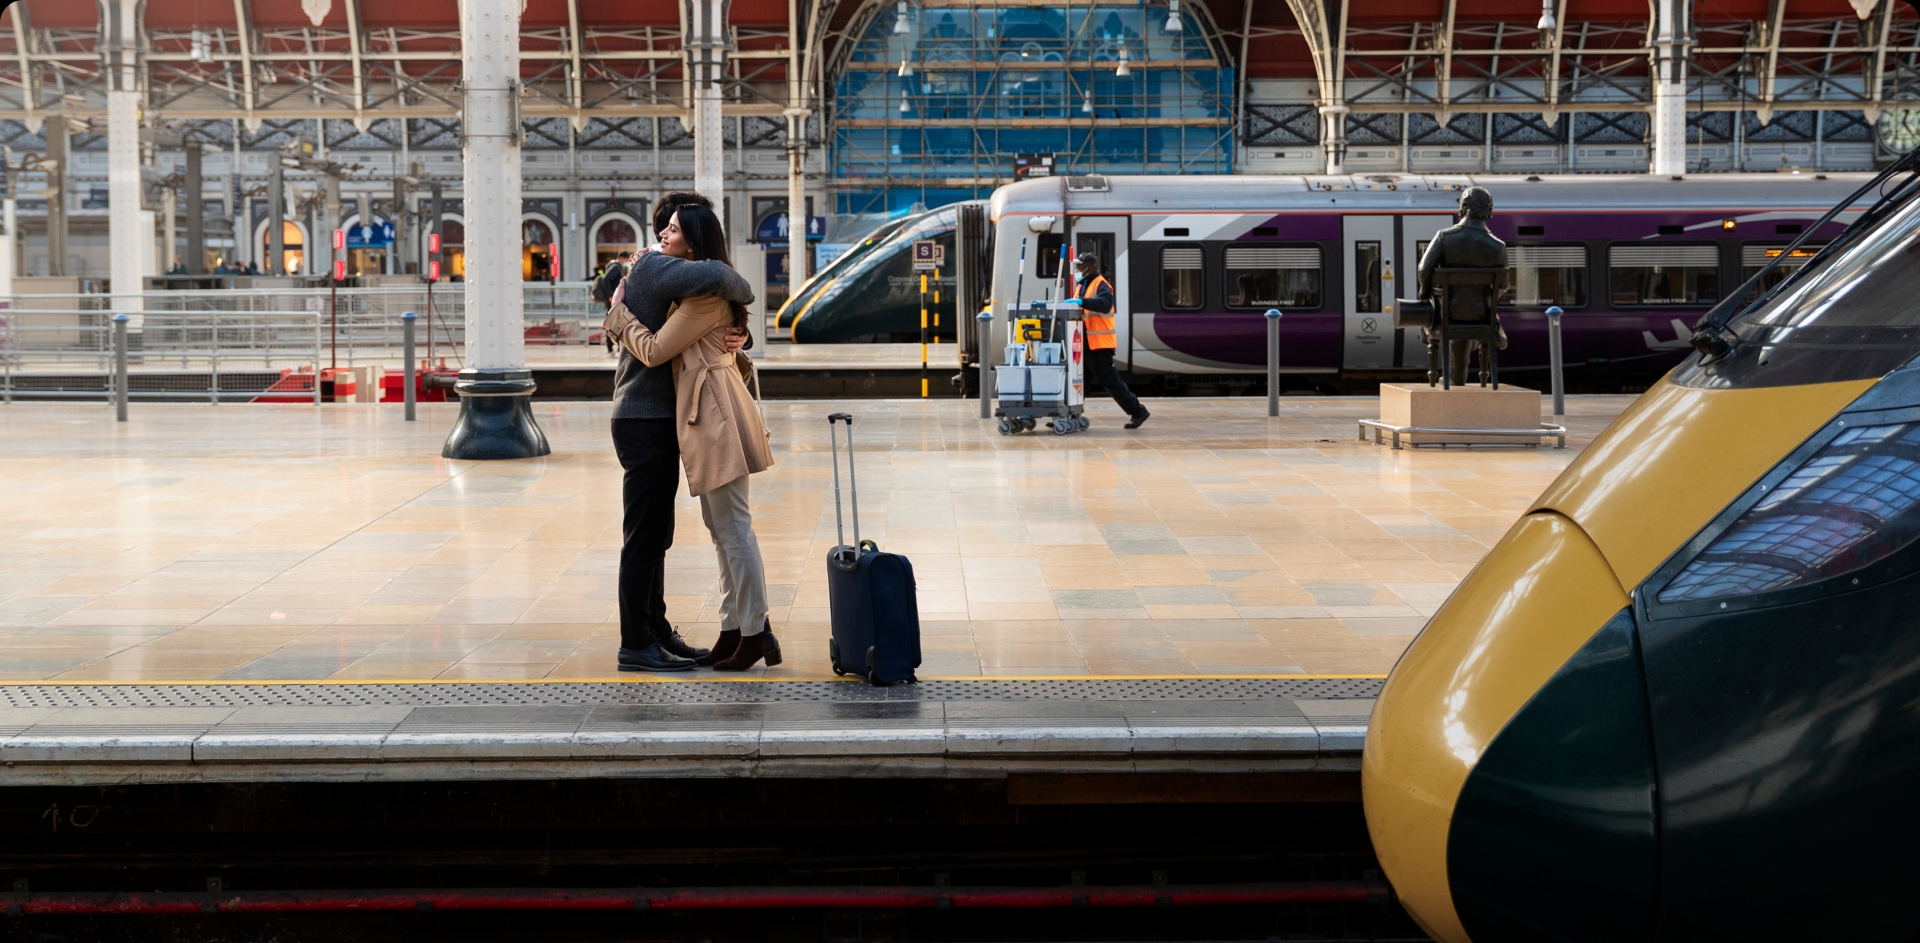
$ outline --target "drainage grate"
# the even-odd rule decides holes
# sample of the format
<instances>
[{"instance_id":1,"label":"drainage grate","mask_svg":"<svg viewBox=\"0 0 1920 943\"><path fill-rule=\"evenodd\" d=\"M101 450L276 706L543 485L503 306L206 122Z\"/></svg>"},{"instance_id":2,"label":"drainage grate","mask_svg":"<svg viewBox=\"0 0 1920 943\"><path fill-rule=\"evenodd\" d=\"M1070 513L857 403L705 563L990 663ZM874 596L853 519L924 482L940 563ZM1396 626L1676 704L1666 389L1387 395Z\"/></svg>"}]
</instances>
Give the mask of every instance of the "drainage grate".
<instances>
[{"instance_id":1,"label":"drainage grate","mask_svg":"<svg viewBox=\"0 0 1920 943\"><path fill-rule=\"evenodd\" d=\"M1377 697L1384 681L1370 678L1229 678L1221 679L1073 680L945 680L882 688L855 682L594 682L560 683L157 685L129 684L65 685L0 685L0 708L95 708L284 706L307 707L416 706L587 706L633 704L813 702L1160 700L1335 699Z\"/></svg>"}]
</instances>

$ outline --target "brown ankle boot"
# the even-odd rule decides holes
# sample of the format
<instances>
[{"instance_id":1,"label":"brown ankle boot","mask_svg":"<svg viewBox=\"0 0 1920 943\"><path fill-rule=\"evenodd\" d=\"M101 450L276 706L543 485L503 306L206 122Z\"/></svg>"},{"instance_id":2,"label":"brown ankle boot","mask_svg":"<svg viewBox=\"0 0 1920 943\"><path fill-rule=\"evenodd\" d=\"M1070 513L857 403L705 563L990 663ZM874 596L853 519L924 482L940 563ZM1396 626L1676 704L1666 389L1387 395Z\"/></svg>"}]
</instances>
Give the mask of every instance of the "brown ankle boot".
<instances>
[{"instance_id":1,"label":"brown ankle boot","mask_svg":"<svg viewBox=\"0 0 1920 943\"><path fill-rule=\"evenodd\" d=\"M723 630L710 651L694 660L695 666L710 667L734 654L740 643L741 633L737 630Z\"/></svg>"},{"instance_id":2,"label":"brown ankle boot","mask_svg":"<svg viewBox=\"0 0 1920 943\"><path fill-rule=\"evenodd\" d=\"M764 659L768 667L778 666L784 658L769 626L760 633L750 636L741 636L737 647L730 657L711 666L717 671L745 671Z\"/></svg>"}]
</instances>

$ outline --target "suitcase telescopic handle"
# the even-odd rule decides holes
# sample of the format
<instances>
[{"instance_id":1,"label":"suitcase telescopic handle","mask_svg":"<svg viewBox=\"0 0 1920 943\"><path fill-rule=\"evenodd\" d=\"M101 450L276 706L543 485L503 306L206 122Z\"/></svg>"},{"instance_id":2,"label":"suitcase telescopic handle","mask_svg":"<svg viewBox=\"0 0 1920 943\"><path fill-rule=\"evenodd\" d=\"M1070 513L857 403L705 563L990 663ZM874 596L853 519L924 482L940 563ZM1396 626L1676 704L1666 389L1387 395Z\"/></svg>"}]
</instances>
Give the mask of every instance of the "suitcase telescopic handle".
<instances>
[{"instance_id":1,"label":"suitcase telescopic handle","mask_svg":"<svg viewBox=\"0 0 1920 943\"><path fill-rule=\"evenodd\" d=\"M833 427L836 422L844 420L849 426L849 487L853 516L856 560L861 543L858 528L857 483L855 475L851 429L854 417L846 413L834 413L828 417L832 447L837 543L846 546L844 526L841 510L840 489L837 452L837 435Z\"/></svg>"}]
</instances>

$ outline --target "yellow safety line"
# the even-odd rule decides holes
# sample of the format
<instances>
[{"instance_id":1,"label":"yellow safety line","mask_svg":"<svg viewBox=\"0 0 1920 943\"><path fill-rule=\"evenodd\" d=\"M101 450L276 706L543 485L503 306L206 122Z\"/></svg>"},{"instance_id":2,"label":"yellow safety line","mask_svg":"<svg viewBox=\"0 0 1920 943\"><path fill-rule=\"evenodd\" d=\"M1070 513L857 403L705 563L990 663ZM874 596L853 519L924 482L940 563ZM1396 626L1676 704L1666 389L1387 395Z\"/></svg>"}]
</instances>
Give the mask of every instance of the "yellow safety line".
<instances>
[{"instance_id":1,"label":"yellow safety line","mask_svg":"<svg viewBox=\"0 0 1920 943\"><path fill-rule=\"evenodd\" d=\"M276 685L335 686L398 684L443 685L512 683L518 684L607 683L619 682L649 684L751 683L829 681L847 683L865 683L865 679L849 675L842 676L667 677L653 676L630 677L626 676L572 678L368 679L208 680L99 681L78 680L0 681L0 687L19 686L233 686L237 687ZM1220 674L1216 675L1030 675L1008 676L924 676L919 681L1090 681L1115 680L1378 680L1388 677L1383 674Z\"/></svg>"}]
</instances>

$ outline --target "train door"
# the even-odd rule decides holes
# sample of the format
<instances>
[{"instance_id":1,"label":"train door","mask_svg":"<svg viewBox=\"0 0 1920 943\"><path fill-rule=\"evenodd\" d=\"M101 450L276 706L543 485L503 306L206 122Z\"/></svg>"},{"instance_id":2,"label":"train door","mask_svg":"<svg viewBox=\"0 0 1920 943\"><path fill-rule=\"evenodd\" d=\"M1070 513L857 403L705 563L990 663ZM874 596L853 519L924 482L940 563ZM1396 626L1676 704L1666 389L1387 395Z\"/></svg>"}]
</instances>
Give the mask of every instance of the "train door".
<instances>
[{"instance_id":1,"label":"train door","mask_svg":"<svg viewBox=\"0 0 1920 943\"><path fill-rule=\"evenodd\" d=\"M1348 369L1387 369L1395 365L1391 306L1399 291L1395 274L1398 248L1395 236L1397 217L1389 215L1358 215L1343 217L1343 246L1345 278L1342 365Z\"/></svg>"},{"instance_id":2,"label":"train door","mask_svg":"<svg viewBox=\"0 0 1920 943\"><path fill-rule=\"evenodd\" d=\"M1101 272L1112 285L1115 303L1116 350L1123 369L1131 370L1132 351L1127 280L1127 251L1130 238L1129 216L1075 216L1070 220L1073 243L1072 254L1076 259L1081 253L1091 252L1099 257Z\"/></svg>"},{"instance_id":3,"label":"train door","mask_svg":"<svg viewBox=\"0 0 1920 943\"><path fill-rule=\"evenodd\" d=\"M1451 215L1410 215L1400 217L1401 245L1404 270L1400 282L1399 297L1410 298L1416 297L1418 290L1418 273L1420 261L1435 234L1454 223ZM1395 341L1395 366L1426 369L1424 339L1419 328L1401 330Z\"/></svg>"}]
</instances>

